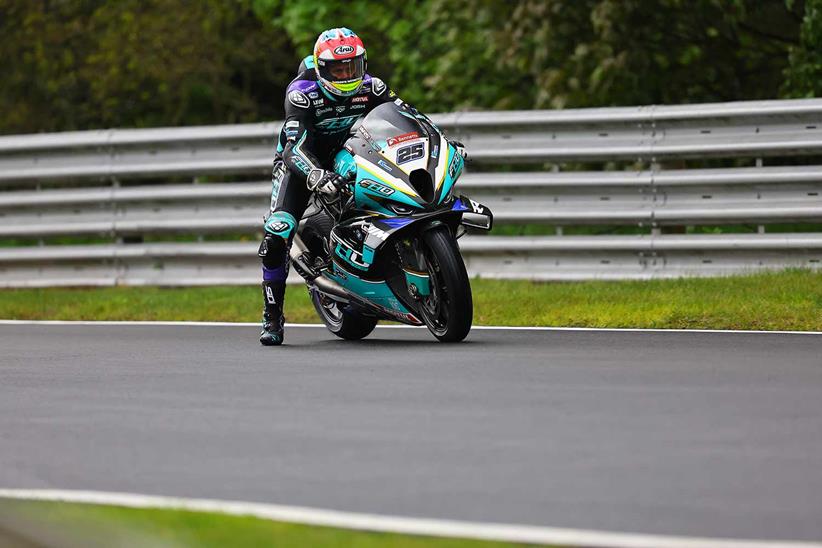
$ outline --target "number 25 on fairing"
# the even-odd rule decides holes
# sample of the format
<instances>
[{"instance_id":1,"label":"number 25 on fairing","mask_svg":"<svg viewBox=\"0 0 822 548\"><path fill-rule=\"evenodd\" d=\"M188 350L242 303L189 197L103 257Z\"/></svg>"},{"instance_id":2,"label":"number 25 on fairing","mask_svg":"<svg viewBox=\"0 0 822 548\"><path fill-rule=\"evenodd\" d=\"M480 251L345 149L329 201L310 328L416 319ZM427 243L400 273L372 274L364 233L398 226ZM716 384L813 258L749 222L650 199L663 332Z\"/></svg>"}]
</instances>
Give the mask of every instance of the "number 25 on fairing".
<instances>
[{"instance_id":1,"label":"number 25 on fairing","mask_svg":"<svg viewBox=\"0 0 822 548\"><path fill-rule=\"evenodd\" d=\"M415 160L423 157L424 153L424 144L420 142L398 149L397 154L397 165Z\"/></svg>"}]
</instances>

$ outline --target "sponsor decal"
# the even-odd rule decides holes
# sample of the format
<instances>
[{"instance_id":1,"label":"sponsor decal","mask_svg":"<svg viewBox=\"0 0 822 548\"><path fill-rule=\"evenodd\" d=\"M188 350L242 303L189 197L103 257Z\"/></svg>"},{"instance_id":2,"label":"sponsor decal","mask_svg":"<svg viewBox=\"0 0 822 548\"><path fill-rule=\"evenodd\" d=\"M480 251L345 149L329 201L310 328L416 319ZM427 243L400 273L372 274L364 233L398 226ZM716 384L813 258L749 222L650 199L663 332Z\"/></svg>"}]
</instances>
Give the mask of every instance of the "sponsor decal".
<instances>
[{"instance_id":1,"label":"sponsor decal","mask_svg":"<svg viewBox=\"0 0 822 548\"><path fill-rule=\"evenodd\" d=\"M374 181L368 180L363 180L358 184L363 188L386 196L390 196L395 192L394 189L389 188Z\"/></svg>"},{"instance_id":2,"label":"sponsor decal","mask_svg":"<svg viewBox=\"0 0 822 548\"><path fill-rule=\"evenodd\" d=\"M324 104L324 100L322 99L316 99L311 103L315 106L321 106Z\"/></svg>"},{"instance_id":3,"label":"sponsor decal","mask_svg":"<svg viewBox=\"0 0 822 548\"><path fill-rule=\"evenodd\" d=\"M367 105L361 104L357 104L355 105L351 105L350 109L351 108L353 110L360 110L366 108Z\"/></svg>"},{"instance_id":4,"label":"sponsor decal","mask_svg":"<svg viewBox=\"0 0 822 548\"><path fill-rule=\"evenodd\" d=\"M439 158L438 157L439 149L439 145L434 145L434 146L431 153L431 157L435 159Z\"/></svg>"},{"instance_id":5,"label":"sponsor decal","mask_svg":"<svg viewBox=\"0 0 822 548\"><path fill-rule=\"evenodd\" d=\"M320 115L325 113L330 112L333 110L331 107L327 107L325 108L317 109L316 111L316 115Z\"/></svg>"},{"instance_id":6,"label":"sponsor decal","mask_svg":"<svg viewBox=\"0 0 822 548\"><path fill-rule=\"evenodd\" d=\"M458 167L458 161L459 155L455 153L452 158L451 162L448 169L449 175L452 179L455 175Z\"/></svg>"},{"instance_id":7,"label":"sponsor decal","mask_svg":"<svg viewBox=\"0 0 822 548\"><path fill-rule=\"evenodd\" d=\"M402 106L403 104L403 103L402 99L398 98L394 100L394 103L398 106Z\"/></svg>"},{"instance_id":8,"label":"sponsor decal","mask_svg":"<svg viewBox=\"0 0 822 548\"><path fill-rule=\"evenodd\" d=\"M368 102L370 98L366 95L360 95L362 96L357 96L353 98L351 102L353 103L360 102Z\"/></svg>"},{"instance_id":9,"label":"sponsor decal","mask_svg":"<svg viewBox=\"0 0 822 548\"><path fill-rule=\"evenodd\" d=\"M336 112L341 113L347 108L344 106L336 106L335 108Z\"/></svg>"},{"instance_id":10,"label":"sponsor decal","mask_svg":"<svg viewBox=\"0 0 822 548\"><path fill-rule=\"evenodd\" d=\"M374 77L372 80L372 88L373 92L376 96L380 96L386 89L386 85L381 79Z\"/></svg>"},{"instance_id":11,"label":"sponsor decal","mask_svg":"<svg viewBox=\"0 0 822 548\"><path fill-rule=\"evenodd\" d=\"M309 100L306 95L298 90L292 90L288 95L288 99L291 104L300 108L307 108L309 105Z\"/></svg>"},{"instance_id":12,"label":"sponsor decal","mask_svg":"<svg viewBox=\"0 0 822 548\"><path fill-rule=\"evenodd\" d=\"M318 128L333 130L341 130L348 129L361 116L357 115L343 117L326 119L316 124L317 129Z\"/></svg>"},{"instance_id":13,"label":"sponsor decal","mask_svg":"<svg viewBox=\"0 0 822 548\"><path fill-rule=\"evenodd\" d=\"M385 170L389 172L392 172L393 170L391 166L383 160L380 160L376 163Z\"/></svg>"},{"instance_id":14,"label":"sponsor decal","mask_svg":"<svg viewBox=\"0 0 822 548\"><path fill-rule=\"evenodd\" d=\"M311 169L309 165L300 157L297 155L292 155L292 161L299 170L307 175ZM295 139L291 139L292 141Z\"/></svg>"},{"instance_id":15,"label":"sponsor decal","mask_svg":"<svg viewBox=\"0 0 822 548\"><path fill-rule=\"evenodd\" d=\"M297 120L293 120L286 122L285 127L288 128L295 128L299 127L299 121Z\"/></svg>"},{"instance_id":16,"label":"sponsor decal","mask_svg":"<svg viewBox=\"0 0 822 548\"><path fill-rule=\"evenodd\" d=\"M276 304L276 301L271 288L272 287L266 286L266 298L268 303L271 304Z\"/></svg>"},{"instance_id":17,"label":"sponsor decal","mask_svg":"<svg viewBox=\"0 0 822 548\"><path fill-rule=\"evenodd\" d=\"M362 253L349 247L346 243L334 238L338 243L335 249L336 256L337 255L356 268L362 270L368 270L370 263L366 263L362 254Z\"/></svg>"},{"instance_id":18,"label":"sponsor decal","mask_svg":"<svg viewBox=\"0 0 822 548\"><path fill-rule=\"evenodd\" d=\"M414 139L419 138L419 134L414 131L392 137L387 139L387 146L391 147L406 141Z\"/></svg>"},{"instance_id":19,"label":"sponsor decal","mask_svg":"<svg viewBox=\"0 0 822 548\"><path fill-rule=\"evenodd\" d=\"M368 224L363 226L363 230L368 234L376 237L382 241L386 240L389 236L389 234L381 229L373 225Z\"/></svg>"},{"instance_id":20,"label":"sponsor decal","mask_svg":"<svg viewBox=\"0 0 822 548\"><path fill-rule=\"evenodd\" d=\"M422 158L424 154L424 144L421 142L406 146L397 150L396 162L398 165Z\"/></svg>"},{"instance_id":21,"label":"sponsor decal","mask_svg":"<svg viewBox=\"0 0 822 548\"><path fill-rule=\"evenodd\" d=\"M350 45L340 45L333 50L334 55L347 55L355 51L354 47Z\"/></svg>"},{"instance_id":22,"label":"sponsor decal","mask_svg":"<svg viewBox=\"0 0 822 548\"><path fill-rule=\"evenodd\" d=\"M469 199L469 201L471 205L472 210L476 213L480 214L484 214L484 208L482 205L475 201L471 199Z\"/></svg>"},{"instance_id":23,"label":"sponsor decal","mask_svg":"<svg viewBox=\"0 0 822 548\"><path fill-rule=\"evenodd\" d=\"M308 97L312 99L315 99L319 97L319 95L317 92L313 92L313 91L308 93Z\"/></svg>"}]
</instances>

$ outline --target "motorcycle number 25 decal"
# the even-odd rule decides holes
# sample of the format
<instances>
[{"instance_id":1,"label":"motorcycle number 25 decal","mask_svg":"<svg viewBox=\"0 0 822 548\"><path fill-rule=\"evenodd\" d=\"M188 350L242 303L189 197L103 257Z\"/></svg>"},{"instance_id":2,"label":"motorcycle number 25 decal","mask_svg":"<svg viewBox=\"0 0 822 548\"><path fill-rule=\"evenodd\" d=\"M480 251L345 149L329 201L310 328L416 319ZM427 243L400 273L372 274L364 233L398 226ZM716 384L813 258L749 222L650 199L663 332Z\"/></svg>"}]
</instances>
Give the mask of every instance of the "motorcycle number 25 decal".
<instances>
[{"instance_id":1,"label":"motorcycle number 25 decal","mask_svg":"<svg viewBox=\"0 0 822 548\"><path fill-rule=\"evenodd\" d=\"M424 154L424 143L421 142L413 144L401 148L397 150L396 163L398 165L422 158Z\"/></svg>"}]
</instances>

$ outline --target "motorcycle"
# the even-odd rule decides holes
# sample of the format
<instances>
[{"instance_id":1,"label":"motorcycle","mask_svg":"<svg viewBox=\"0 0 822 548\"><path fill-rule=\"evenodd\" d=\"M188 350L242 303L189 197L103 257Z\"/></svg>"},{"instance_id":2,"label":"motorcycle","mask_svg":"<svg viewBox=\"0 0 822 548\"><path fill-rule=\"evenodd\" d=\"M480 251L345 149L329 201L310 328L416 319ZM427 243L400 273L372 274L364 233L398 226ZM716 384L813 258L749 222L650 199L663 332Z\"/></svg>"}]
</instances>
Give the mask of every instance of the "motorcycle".
<instances>
[{"instance_id":1,"label":"motorcycle","mask_svg":"<svg viewBox=\"0 0 822 548\"><path fill-rule=\"evenodd\" d=\"M352 340L362 339L372 332L379 320L389 320L416 326L425 325L438 340L448 342L462 341L471 329L473 314L471 286L456 240L470 228L488 231L492 227L493 215L487 207L463 195L453 196L453 186L464 168L464 158L431 121L398 101L378 106L354 125L343 148L335 157L334 169L347 183L337 196L330 198L316 193L293 242L290 254L292 267L305 279L315 309L329 330L340 338Z\"/></svg>"}]
</instances>

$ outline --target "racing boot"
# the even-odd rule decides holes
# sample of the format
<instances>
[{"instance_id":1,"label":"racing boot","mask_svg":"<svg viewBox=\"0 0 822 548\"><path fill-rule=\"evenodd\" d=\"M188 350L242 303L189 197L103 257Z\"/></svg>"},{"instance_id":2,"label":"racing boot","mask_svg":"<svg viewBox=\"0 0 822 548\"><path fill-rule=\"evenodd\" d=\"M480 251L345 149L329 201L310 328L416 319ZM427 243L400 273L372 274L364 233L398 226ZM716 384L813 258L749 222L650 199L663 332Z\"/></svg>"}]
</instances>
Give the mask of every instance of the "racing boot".
<instances>
[{"instance_id":1,"label":"racing boot","mask_svg":"<svg viewBox=\"0 0 822 548\"><path fill-rule=\"evenodd\" d=\"M264 308L262 324L262 330L260 336L260 344L267 346L273 346L282 344L284 337L284 326L283 307L285 288L285 282L263 281L262 287L264 302Z\"/></svg>"}]
</instances>

